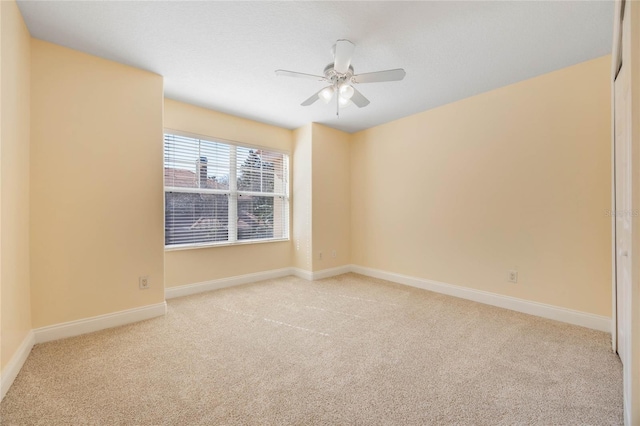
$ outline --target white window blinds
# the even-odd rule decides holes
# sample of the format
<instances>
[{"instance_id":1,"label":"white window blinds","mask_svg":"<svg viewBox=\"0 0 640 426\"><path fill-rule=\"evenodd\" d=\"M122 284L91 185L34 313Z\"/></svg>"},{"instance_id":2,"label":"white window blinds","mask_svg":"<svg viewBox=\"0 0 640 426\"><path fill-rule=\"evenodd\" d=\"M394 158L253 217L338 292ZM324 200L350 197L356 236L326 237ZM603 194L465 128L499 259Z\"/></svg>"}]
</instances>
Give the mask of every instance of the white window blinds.
<instances>
[{"instance_id":1,"label":"white window blinds","mask_svg":"<svg viewBox=\"0 0 640 426\"><path fill-rule=\"evenodd\" d=\"M165 227L165 246L172 247L286 239L289 233L288 155L259 148L250 148L214 141L169 134L165 134L164 143Z\"/></svg>"}]
</instances>

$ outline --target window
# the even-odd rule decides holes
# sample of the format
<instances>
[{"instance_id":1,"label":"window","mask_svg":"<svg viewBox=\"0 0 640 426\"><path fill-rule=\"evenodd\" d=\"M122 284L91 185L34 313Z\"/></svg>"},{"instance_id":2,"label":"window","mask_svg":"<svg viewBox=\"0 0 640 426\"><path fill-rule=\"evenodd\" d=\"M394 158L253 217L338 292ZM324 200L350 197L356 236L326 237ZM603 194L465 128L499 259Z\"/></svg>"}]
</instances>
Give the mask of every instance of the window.
<instances>
[{"instance_id":1,"label":"window","mask_svg":"<svg viewBox=\"0 0 640 426\"><path fill-rule=\"evenodd\" d=\"M289 239L289 214L288 155L259 148L248 148L218 141L200 139L165 133L164 138L165 235L165 246L174 248L218 244Z\"/></svg>"}]
</instances>

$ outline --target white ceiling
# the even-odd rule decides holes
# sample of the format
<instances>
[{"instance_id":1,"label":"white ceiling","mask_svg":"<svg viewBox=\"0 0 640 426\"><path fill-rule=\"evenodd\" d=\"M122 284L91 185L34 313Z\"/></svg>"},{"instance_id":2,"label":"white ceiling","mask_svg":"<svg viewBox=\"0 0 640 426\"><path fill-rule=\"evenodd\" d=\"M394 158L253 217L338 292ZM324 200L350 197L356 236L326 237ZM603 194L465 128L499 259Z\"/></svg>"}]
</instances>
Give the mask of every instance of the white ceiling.
<instances>
[{"instance_id":1,"label":"white ceiling","mask_svg":"<svg viewBox=\"0 0 640 426\"><path fill-rule=\"evenodd\" d=\"M129 2L19 1L19 5L32 36L105 58L158 73L165 77L165 96L216 110L288 128L296 128L313 121L349 132L361 130L496 88L610 53L614 3L593 1L509 2L474 1L470 2L174 2L146 1ZM275 76L274 71L279 68L318 75L331 60L330 47L342 37L357 44L352 63L356 74L401 67L408 73L404 81L358 85L358 89L372 102L366 108L348 107L336 119L334 106L318 102L307 108L299 104L324 85L320 82Z\"/></svg>"}]
</instances>

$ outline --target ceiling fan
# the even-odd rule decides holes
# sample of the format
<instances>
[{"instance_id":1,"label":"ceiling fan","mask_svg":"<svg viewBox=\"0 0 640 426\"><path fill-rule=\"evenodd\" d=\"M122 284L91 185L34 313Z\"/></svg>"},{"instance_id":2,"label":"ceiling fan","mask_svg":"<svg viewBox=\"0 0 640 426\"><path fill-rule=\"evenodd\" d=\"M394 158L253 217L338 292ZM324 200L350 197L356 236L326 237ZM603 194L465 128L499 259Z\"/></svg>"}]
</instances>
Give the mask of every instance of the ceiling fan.
<instances>
[{"instance_id":1,"label":"ceiling fan","mask_svg":"<svg viewBox=\"0 0 640 426\"><path fill-rule=\"evenodd\" d=\"M350 40L339 39L331 50L335 61L326 66L322 76L277 69L275 75L310 79L330 83L300 104L303 106L310 106L319 99L328 104L336 93L336 115L339 115L340 108L345 108L352 103L361 108L366 106L371 102L352 86L356 84L403 80L406 74L403 68L359 74L354 74L354 68L350 65L355 46Z\"/></svg>"}]
</instances>

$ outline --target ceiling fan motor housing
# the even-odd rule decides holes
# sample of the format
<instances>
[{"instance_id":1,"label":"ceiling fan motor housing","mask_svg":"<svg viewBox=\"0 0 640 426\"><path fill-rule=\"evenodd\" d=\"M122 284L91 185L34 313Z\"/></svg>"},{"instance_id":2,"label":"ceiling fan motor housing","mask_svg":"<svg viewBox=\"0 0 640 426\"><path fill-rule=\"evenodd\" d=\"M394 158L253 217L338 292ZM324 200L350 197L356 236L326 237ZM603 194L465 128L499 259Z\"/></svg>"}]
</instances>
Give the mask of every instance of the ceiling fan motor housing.
<instances>
[{"instance_id":1,"label":"ceiling fan motor housing","mask_svg":"<svg viewBox=\"0 0 640 426\"><path fill-rule=\"evenodd\" d=\"M354 70L353 66L349 66L348 72L344 73L338 73L334 67L334 63L331 63L326 66L324 70L324 74L327 79L331 84L335 86L339 86L343 83L347 82L348 83L352 83L352 78L354 74Z\"/></svg>"}]
</instances>

